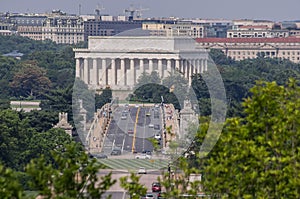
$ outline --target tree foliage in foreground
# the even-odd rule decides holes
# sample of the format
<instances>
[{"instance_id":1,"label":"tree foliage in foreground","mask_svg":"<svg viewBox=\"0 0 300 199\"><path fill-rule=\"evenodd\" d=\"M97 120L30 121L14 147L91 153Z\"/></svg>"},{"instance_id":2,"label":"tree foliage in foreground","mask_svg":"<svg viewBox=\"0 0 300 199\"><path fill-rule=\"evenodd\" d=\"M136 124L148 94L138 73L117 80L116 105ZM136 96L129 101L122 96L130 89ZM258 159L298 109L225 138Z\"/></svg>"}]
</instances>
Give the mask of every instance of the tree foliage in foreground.
<instances>
[{"instance_id":1,"label":"tree foliage in foreground","mask_svg":"<svg viewBox=\"0 0 300 199\"><path fill-rule=\"evenodd\" d=\"M300 198L300 175L299 171L300 167L300 119L300 89L295 80L290 80L286 86L280 86L275 83L259 82L256 86L251 89L252 96L246 99L243 103L245 118L236 118L228 119L225 127L220 138L212 151L209 155L204 171L205 179L205 190L215 198Z\"/></svg>"},{"instance_id":2,"label":"tree foliage in foreground","mask_svg":"<svg viewBox=\"0 0 300 199\"><path fill-rule=\"evenodd\" d=\"M20 183L19 183L17 179L16 174L12 169L8 168L6 168L2 165L0 165L0 184L1 186L0 191L0 195L2 199L17 199L22 198L23 194L23 190Z\"/></svg>"},{"instance_id":3,"label":"tree foliage in foreground","mask_svg":"<svg viewBox=\"0 0 300 199\"><path fill-rule=\"evenodd\" d=\"M111 180L111 173L98 180L97 173L101 167L96 161L96 159L90 159L86 153L80 148L82 146L73 142L73 143L64 148L59 147L52 151L52 155L54 160L54 164L48 164L43 156L37 159L33 159L26 167L26 171L31 178L30 184L34 189L38 190L39 194L48 198L53 198L62 199L66 198L70 199L74 198L81 199L79 198L99 199L107 189L115 183L115 180Z\"/></svg>"},{"instance_id":4,"label":"tree foliage in foreground","mask_svg":"<svg viewBox=\"0 0 300 199\"><path fill-rule=\"evenodd\" d=\"M120 178L120 183L121 187L125 189L128 193L130 197L130 199L139 199L145 195L146 195L147 189L145 186L140 184L139 181L139 180L141 176L136 175L135 173L131 173L130 176L125 176Z\"/></svg>"}]
</instances>

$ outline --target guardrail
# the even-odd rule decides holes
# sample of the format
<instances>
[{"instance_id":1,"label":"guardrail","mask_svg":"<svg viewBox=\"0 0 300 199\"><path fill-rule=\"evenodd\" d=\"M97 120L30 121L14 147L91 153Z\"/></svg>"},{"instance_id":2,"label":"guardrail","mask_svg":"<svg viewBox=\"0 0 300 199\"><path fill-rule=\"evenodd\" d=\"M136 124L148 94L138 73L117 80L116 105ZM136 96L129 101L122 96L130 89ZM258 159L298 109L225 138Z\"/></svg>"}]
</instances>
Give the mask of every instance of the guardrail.
<instances>
[{"instance_id":1,"label":"guardrail","mask_svg":"<svg viewBox=\"0 0 300 199\"><path fill-rule=\"evenodd\" d=\"M86 142L88 146L88 151L91 153L100 153L102 149L104 141L105 136L110 122L111 121L112 103L107 103L99 109L97 111L94 115L94 119L91 125L86 138Z\"/></svg>"}]
</instances>

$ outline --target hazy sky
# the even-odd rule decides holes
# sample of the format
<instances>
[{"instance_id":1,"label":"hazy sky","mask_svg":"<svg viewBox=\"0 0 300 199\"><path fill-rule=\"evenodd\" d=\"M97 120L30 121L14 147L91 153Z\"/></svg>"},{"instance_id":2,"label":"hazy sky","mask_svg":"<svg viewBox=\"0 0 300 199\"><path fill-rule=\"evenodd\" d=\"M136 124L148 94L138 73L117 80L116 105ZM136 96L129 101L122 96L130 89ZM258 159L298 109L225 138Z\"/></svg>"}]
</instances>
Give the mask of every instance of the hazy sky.
<instances>
[{"instance_id":1,"label":"hazy sky","mask_svg":"<svg viewBox=\"0 0 300 199\"><path fill-rule=\"evenodd\" d=\"M167 17L171 16L189 18L212 18L235 19L266 19L275 21L294 20L300 20L300 0L248 0L167 0L47 0L0 0L0 12L26 12L39 13L50 12L54 9L59 9L65 12L75 14L79 14L79 5L81 5L81 14L93 14L95 9L98 4L105 8L102 12L103 14L118 15L124 15L124 9L129 8L131 4L136 8L147 8L148 10L143 12L143 17Z\"/></svg>"}]
</instances>

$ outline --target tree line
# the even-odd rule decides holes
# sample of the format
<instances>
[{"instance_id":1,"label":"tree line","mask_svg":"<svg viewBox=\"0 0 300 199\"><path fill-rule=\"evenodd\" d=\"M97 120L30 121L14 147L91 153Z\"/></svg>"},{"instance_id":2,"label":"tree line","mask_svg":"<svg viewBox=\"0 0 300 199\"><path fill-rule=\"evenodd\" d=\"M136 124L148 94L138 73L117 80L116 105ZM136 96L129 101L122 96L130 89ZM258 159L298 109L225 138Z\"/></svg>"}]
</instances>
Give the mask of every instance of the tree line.
<instances>
[{"instance_id":1,"label":"tree line","mask_svg":"<svg viewBox=\"0 0 300 199\"><path fill-rule=\"evenodd\" d=\"M240 61L231 60L220 51L212 50L210 54L222 77L226 91L228 108L227 118L219 140L206 158L199 158L199 154L209 126L210 100L206 83L200 75L193 76L192 87L201 111L200 124L196 137L186 156L175 161L172 166L179 176L172 178L167 170L159 180L167 191L166 198L176 198L185 193L195 195L201 186L202 191L214 198L299 198L299 144L297 140L299 131L299 65L289 61L262 57ZM72 97L74 81L74 55L71 46L57 45L48 41L42 42L29 40L25 38L0 36L0 52L5 53L5 45L9 45L9 51L18 50L26 54L21 60L0 56L0 98L1 102L0 113L0 180L4 189L0 189L0 195L4 198L25 198L24 190L34 190L44 196L60 198L84 198L83 189L88 191L90 198L99 198L114 182L109 175L102 179L99 187L94 186L98 180L95 172L102 167L93 159L88 157L80 143L76 143L60 129L51 129L58 120L58 112L63 111L72 114ZM154 73L141 75L134 93L129 98L136 101L159 103L162 95L167 103L174 103L174 106L180 109L184 98L188 94L186 80L176 74L162 80ZM42 111L35 111L27 113L10 110L8 101L12 99L34 99L41 100ZM147 189L138 183L139 177L132 173L130 185L126 179L122 180L124 188L135 198L139 198ZM95 99L95 107L100 107L111 99L111 90L107 89L100 95L93 95L80 80L77 88L82 89L84 95ZM202 173L202 183L186 181L190 173Z\"/></svg>"}]
</instances>

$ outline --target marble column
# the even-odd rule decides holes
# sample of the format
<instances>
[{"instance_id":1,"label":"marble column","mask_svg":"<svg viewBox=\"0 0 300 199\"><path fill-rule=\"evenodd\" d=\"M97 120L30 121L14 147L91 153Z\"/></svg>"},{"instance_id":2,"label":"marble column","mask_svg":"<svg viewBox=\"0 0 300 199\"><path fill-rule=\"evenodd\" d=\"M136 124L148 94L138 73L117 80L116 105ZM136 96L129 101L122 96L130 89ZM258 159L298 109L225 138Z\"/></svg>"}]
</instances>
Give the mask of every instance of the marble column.
<instances>
[{"instance_id":1,"label":"marble column","mask_svg":"<svg viewBox=\"0 0 300 199\"><path fill-rule=\"evenodd\" d=\"M187 77L189 81L190 75L191 77L192 67L191 61L190 58L187 62L188 67L187 68L187 74L188 72Z\"/></svg>"},{"instance_id":2,"label":"marble column","mask_svg":"<svg viewBox=\"0 0 300 199\"><path fill-rule=\"evenodd\" d=\"M162 59L158 59L158 69L159 77L162 78L163 76L163 70Z\"/></svg>"},{"instance_id":3,"label":"marble column","mask_svg":"<svg viewBox=\"0 0 300 199\"><path fill-rule=\"evenodd\" d=\"M84 68L83 63L84 65L83 58L81 58L79 59L80 67L80 78L83 82L84 80Z\"/></svg>"},{"instance_id":4,"label":"marble column","mask_svg":"<svg viewBox=\"0 0 300 199\"><path fill-rule=\"evenodd\" d=\"M116 85L116 68L115 59L111 59L111 66L110 77L110 81L109 81L111 88Z\"/></svg>"},{"instance_id":5,"label":"marble column","mask_svg":"<svg viewBox=\"0 0 300 199\"><path fill-rule=\"evenodd\" d=\"M139 61L139 69L137 70L136 81L137 83L140 76L141 76L144 71L144 61L145 60L141 59Z\"/></svg>"},{"instance_id":6,"label":"marble column","mask_svg":"<svg viewBox=\"0 0 300 199\"><path fill-rule=\"evenodd\" d=\"M175 71L180 72L180 61L181 60L177 59L175 61Z\"/></svg>"},{"instance_id":7,"label":"marble column","mask_svg":"<svg viewBox=\"0 0 300 199\"><path fill-rule=\"evenodd\" d=\"M107 77L106 79L107 75L107 70L106 59L104 58L102 59L101 68L101 72L99 76L100 84L101 85L105 88L107 84Z\"/></svg>"},{"instance_id":8,"label":"marble column","mask_svg":"<svg viewBox=\"0 0 300 199\"><path fill-rule=\"evenodd\" d=\"M83 64L84 72L84 76L83 81L87 84L89 84L89 71L88 58L85 58L84 61L84 66Z\"/></svg>"},{"instance_id":9,"label":"marble column","mask_svg":"<svg viewBox=\"0 0 300 199\"><path fill-rule=\"evenodd\" d=\"M181 62L180 67L180 72L184 77L184 59L181 59L180 62Z\"/></svg>"},{"instance_id":10,"label":"marble column","mask_svg":"<svg viewBox=\"0 0 300 199\"><path fill-rule=\"evenodd\" d=\"M197 73L200 74L201 70L201 60L199 58L197 61Z\"/></svg>"},{"instance_id":11,"label":"marble column","mask_svg":"<svg viewBox=\"0 0 300 199\"><path fill-rule=\"evenodd\" d=\"M117 85L122 86L126 85L125 84L125 80L126 82L125 77L125 61L122 57L120 60L120 70L117 69Z\"/></svg>"},{"instance_id":12,"label":"marble column","mask_svg":"<svg viewBox=\"0 0 300 199\"><path fill-rule=\"evenodd\" d=\"M184 62L184 76L187 80L188 74L188 60L185 59Z\"/></svg>"},{"instance_id":13,"label":"marble column","mask_svg":"<svg viewBox=\"0 0 300 199\"><path fill-rule=\"evenodd\" d=\"M93 58L93 71L91 75L92 75L92 79L91 77L92 80L91 84L96 86L98 81L97 82L98 78L98 72L97 67L98 69L97 62L98 64L97 59L96 57L94 60Z\"/></svg>"},{"instance_id":14,"label":"marble column","mask_svg":"<svg viewBox=\"0 0 300 199\"><path fill-rule=\"evenodd\" d=\"M206 59L204 59L204 71L207 71L208 64L208 60Z\"/></svg>"},{"instance_id":15,"label":"marble column","mask_svg":"<svg viewBox=\"0 0 300 199\"><path fill-rule=\"evenodd\" d=\"M200 73L203 73L204 71L204 61L205 60L201 59L201 66L200 64L201 68Z\"/></svg>"},{"instance_id":16,"label":"marble column","mask_svg":"<svg viewBox=\"0 0 300 199\"><path fill-rule=\"evenodd\" d=\"M135 86L134 85L137 79L136 75L136 71L134 65L134 59L130 59L130 66L129 71L128 69L126 73L127 85L131 86Z\"/></svg>"},{"instance_id":17,"label":"marble column","mask_svg":"<svg viewBox=\"0 0 300 199\"><path fill-rule=\"evenodd\" d=\"M192 74L196 74L196 66L197 64L196 59L193 59L192 62L193 67L193 71Z\"/></svg>"},{"instance_id":18,"label":"marble column","mask_svg":"<svg viewBox=\"0 0 300 199\"><path fill-rule=\"evenodd\" d=\"M192 79L193 69L192 60L189 60L189 69L188 80L190 86L191 84Z\"/></svg>"},{"instance_id":19,"label":"marble column","mask_svg":"<svg viewBox=\"0 0 300 199\"><path fill-rule=\"evenodd\" d=\"M171 72L172 72L171 69L171 61L172 60L168 59L167 58L166 69L164 72L164 78L168 77Z\"/></svg>"},{"instance_id":20,"label":"marble column","mask_svg":"<svg viewBox=\"0 0 300 199\"><path fill-rule=\"evenodd\" d=\"M76 76L74 76L80 78L80 58L77 58L76 61Z\"/></svg>"},{"instance_id":21,"label":"marble column","mask_svg":"<svg viewBox=\"0 0 300 199\"><path fill-rule=\"evenodd\" d=\"M149 74L151 74L153 70L153 60L152 59L148 59L149 61Z\"/></svg>"}]
</instances>

